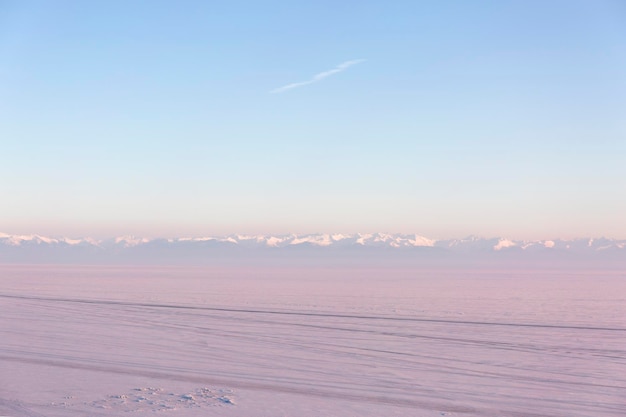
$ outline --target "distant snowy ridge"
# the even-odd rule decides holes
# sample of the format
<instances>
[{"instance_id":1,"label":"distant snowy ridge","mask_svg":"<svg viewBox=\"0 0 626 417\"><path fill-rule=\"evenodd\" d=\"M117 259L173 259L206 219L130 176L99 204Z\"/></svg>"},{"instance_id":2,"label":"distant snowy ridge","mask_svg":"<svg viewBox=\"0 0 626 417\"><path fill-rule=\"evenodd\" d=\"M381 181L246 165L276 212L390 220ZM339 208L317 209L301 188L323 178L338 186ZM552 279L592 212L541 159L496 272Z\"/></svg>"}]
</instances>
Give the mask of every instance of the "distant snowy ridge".
<instances>
[{"instance_id":1,"label":"distant snowy ridge","mask_svg":"<svg viewBox=\"0 0 626 417\"><path fill-rule=\"evenodd\" d=\"M0 232L0 248L5 247L23 248L48 246L61 247L92 247L104 250L111 249L139 248L143 246L185 247L196 246L262 248L311 247L327 248L342 247L415 248L439 248L454 252L480 251L484 252L523 251L546 251L555 250L592 252L609 251L626 251L626 240L599 238L561 239L524 241L501 238L487 238L472 236L461 239L436 240L414 234L357 233L353 234L251 235L238 234L225 236L165 238L147 238L127 236L105 239L54 237L49 237L38 235L12 235Z\"/></svg>"}]
</instances>

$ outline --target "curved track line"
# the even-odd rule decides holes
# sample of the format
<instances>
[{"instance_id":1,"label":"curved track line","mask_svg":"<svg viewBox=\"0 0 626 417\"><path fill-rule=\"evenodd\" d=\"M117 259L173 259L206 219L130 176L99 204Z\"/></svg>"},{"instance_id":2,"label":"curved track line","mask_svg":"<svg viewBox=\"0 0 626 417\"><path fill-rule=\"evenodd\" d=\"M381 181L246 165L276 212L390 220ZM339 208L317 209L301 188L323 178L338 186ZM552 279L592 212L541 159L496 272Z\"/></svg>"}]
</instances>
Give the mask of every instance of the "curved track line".
<instances>
[{"instance_id":1,"label":"curved track line","mask_svg":"<svg viewBox=\"0 0 626 417\"><path fill-rule=\"evenodd\" d=\"M212 311L238 313L247 313L276 315L320 317L376 320L420 322L451 324L516 327L539 328L566 329L585 330L626 332L626 328L612 327L581 326L569 325L493 322L460 320L431 319L408 317L398 317L363 315L338 314L334 313L321 313L275 310L244 309L182 305L106 300L61 298L28 296L0 294L0 298L71 303L103 305L113 305L137 307L164 308L171 309L194 310Z\"/></svg>"}]
</instances>

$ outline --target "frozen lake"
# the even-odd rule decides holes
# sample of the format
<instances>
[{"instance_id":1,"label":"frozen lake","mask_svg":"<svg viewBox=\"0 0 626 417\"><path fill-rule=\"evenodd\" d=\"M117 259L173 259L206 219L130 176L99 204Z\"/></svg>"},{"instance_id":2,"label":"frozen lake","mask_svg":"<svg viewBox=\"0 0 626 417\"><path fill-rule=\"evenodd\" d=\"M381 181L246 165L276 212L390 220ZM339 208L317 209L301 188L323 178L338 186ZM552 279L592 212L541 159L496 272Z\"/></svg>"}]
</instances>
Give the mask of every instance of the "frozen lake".
<instances>
[{"instance_id":1,"label":"frozen lake","mask_svg":"<svg viewBox=\"0 0 626 417\"><path fill-rule=\"evenodd\" d=\"M381 268L185 268L0 266L0 415L18 417L45 416L119 416L134 413L177 417L204 416L400 416L623 417L626 413L626 273L619 271L556 271L432 270Z\"/></svg>"}]
</instances>

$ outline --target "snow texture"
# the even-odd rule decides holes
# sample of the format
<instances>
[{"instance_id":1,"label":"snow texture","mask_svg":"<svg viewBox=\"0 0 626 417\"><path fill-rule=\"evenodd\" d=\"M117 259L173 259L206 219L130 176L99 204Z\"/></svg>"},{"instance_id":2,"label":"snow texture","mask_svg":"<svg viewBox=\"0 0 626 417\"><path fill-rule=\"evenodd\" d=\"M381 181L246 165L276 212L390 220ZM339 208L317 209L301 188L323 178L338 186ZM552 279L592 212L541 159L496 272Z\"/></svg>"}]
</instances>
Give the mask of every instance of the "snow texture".
<instances>
[{"instance_id":1,"label":"snow texture","mask_svg":"<svg viewBox=\"0 0 626 417\"><path fill-rule=\"evenodd\" d=\"M626 413L626 279L624 271L517 271L326 268L178 268L23 266L0 266L0 416L25 417L160 415L176 417L207 416L382 416L623 417Z\"/></svg>"}]
</instances>

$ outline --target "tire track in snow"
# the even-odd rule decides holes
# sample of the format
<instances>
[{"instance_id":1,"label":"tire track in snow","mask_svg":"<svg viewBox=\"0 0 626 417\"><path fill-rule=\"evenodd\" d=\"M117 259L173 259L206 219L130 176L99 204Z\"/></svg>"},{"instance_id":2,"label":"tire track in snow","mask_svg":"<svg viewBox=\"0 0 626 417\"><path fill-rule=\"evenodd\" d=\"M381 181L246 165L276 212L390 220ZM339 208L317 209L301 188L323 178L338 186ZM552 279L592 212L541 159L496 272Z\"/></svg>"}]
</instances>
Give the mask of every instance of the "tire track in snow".
<instances>
[{"instance_id":1,"label":"tire track in snow","mask_svg":"<svg viewBox=\"0 0 626 417\"><path fill-rule=\"evenodd\" d=\"M111 373L126 375L141 376L158 379L198 383L208 385L230 386L234 388L283 393L326 398L331 398L397 406L402 407L436 410L444 409L451 412L466 413L474 413L479 411L475 408L427 401L414 400L406 398L395 398L391 396L369 395L356 393L340 392L322 389L316 386L299 387L293 385L289 386L258 382L245 382L235 379L228 379L203 376L184 375L135 369L125 369L112 366L91 365L73 362L65 362L60 360L48 359L27 358L4 355L0 355L0 360L4 360L29 364L51 366L72 369ZM33 417L44 417L39 414L32 414ZM546 414L540 417L551 417Z\"/></svg>"},{"instance_id":2,"label":"tire track in snow","mask_svg":"<svg viewBox=\"0 0 626 417\"><path fill-rule=\"evenodd\" d=\"M9 417L9 414L3 414L8 412L4 410L9 410L11 416L36 417L46 417L46 415L35 412L24 406L21 402L12 400L7 400L0 397L0 413L2 413L2 417Z\"/></svg>"},{"instance_id":3,"label":"tire track in snow","mask_svg":"<svg viewBox=\"0 0 626 417\"><path fill-rule=\"evenodd\" d=\"M171 309L212 311L238 313L249 313L275 315L319 317L356 319L435 323L490 326L523 327L534 328L548 328L570 330L610 331L615 332L626 332L626 328L618 327L604 327L550 324L475 321L442 319L431 319L412 317L399 317L364 315L357 315L330 313L303 312L299 311L277 310L248 309L169 304L136 302L112 300L82 299L26 296L20 295L0 294L0 298L32 300L52 302L106 305L112 305Z\"/></svg>"}]
</instances>

